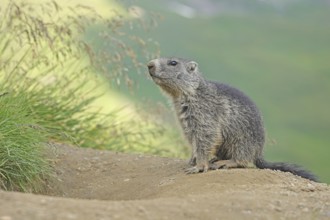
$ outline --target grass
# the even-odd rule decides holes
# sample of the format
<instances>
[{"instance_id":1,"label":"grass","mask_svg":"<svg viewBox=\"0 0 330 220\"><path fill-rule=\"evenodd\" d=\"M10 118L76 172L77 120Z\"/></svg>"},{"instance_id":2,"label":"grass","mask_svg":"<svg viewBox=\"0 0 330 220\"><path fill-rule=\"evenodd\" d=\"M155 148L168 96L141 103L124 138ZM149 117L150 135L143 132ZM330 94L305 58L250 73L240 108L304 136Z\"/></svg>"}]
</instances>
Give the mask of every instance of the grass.
<instances>
[{"instance_id":1,"label":"grass","mask_svg":"<svg viewBox=\"0 0 330 220\"><path fill-rule=\"evenodd\" d=\"M45 153L44 145L47 139L44 131L32 116L29 107L29 100L23 96L14 96L9 93L8 94L0 96L0 188L11 190L38 191L45 176L49 174L50 168L48 161L44 159Z\"/></svg>"}]
</instances>

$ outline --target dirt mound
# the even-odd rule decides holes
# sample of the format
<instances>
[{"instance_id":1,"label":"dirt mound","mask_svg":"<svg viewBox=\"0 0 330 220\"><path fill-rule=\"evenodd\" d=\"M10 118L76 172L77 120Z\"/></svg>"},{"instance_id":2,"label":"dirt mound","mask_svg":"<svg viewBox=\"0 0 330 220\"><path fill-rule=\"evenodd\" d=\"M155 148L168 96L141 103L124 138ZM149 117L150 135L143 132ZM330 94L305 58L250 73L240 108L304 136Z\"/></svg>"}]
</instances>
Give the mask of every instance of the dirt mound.
<instances>
[{"instance_id":1,"label":"dirt mound","mask_svg":"<svg viewBox=\"0 0 330 220\"><path fill-rule=\"evenodd\" d=\"M249 169L220 170L194 175L185 175L183 171L186 166L186 161L175 159L141 155L126 154L71 147L62 145L56 147L56 158L55 162L56 176L49 180L49 189L43 193L46 195L37 195L0 191L0 220L17 219L227 219L330 219L330 187L325 184L315 183L287 173L267 170Z\"/></svg>"}]
</instances>

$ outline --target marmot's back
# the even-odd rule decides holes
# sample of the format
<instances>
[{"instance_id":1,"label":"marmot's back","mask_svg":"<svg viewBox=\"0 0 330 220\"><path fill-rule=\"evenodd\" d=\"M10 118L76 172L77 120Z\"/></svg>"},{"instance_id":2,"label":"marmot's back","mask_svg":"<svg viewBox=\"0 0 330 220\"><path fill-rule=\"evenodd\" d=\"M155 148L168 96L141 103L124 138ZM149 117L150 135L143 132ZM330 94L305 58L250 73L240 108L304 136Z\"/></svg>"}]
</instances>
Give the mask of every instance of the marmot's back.
<instances>
[{"instance_id":1,"label":"marmot's back","mask_svg":"<svg viewBox=\"0 0 330 220\"><path fill-rule=\"evenodd\" d=\"M214 82L210 81L209 83L215 85L217 94L220 99L228 100L229 110L229 115L224 116L230 120L229 125L232 130L234 131L230 131L233 135L237 130L241 130L242 134L240 135L245 135L245 139L249 139L251 145L259 146L261 151L257 153L262 153L262 147L265 141L265 137L262 117L260 112L255 103L246 95L241 91L235 88L228 85L222 83ZM218 114L222 114L221 112ZM245 140L246 142L249 140Z\"/></svg>"}]
</instances>

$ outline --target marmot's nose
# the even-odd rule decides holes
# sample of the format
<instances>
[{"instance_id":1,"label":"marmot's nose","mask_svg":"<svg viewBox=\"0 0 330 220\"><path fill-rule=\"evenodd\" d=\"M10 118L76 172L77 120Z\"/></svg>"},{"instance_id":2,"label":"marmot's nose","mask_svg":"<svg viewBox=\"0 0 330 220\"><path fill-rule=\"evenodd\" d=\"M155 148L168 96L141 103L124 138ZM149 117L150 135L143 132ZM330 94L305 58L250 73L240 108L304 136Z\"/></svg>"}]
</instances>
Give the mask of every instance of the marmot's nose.
<instances>
[{"instance_id":1,"label":"marmot's nose","mask_svg":"<svg viewBox=\"0 0 330 220\"><path fill-rule=\"evenodd\" d=\"M155 62L153 60L151 61L147 64L149 71L149 73L154 73L156 68Z\"/></svg>"}]
</instances>

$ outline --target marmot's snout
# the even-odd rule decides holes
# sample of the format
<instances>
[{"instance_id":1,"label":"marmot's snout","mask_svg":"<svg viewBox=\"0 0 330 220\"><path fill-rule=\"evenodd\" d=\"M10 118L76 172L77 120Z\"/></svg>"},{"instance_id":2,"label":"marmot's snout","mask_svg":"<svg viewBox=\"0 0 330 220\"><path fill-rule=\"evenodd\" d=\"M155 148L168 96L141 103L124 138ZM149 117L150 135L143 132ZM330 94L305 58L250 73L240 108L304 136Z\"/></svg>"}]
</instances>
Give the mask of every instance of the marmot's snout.
<instances>
[{"instance_id":1,"label":"marmot's snout","mask_svg":"<svg viewBox=\"0 0 330 220\"><path fill-rule=\"evenodd\" d=\"M156 66L154 60L151 60L147 65L149 72L149 73L152 77L154 75L156 70Z\"/></svg>"}]
</instances>

